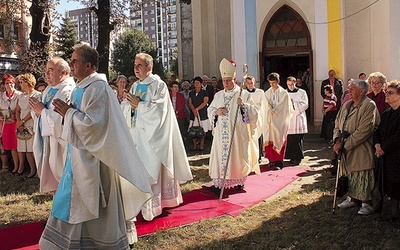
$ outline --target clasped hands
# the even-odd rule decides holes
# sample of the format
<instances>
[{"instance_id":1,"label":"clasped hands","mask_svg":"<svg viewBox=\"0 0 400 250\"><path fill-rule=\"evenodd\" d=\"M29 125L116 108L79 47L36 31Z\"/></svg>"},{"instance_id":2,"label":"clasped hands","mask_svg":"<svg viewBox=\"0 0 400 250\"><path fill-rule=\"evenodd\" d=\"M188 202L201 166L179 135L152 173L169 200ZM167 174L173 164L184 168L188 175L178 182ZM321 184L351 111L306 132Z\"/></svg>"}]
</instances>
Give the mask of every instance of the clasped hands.
<instances>
[{"instance_id":1,"label":"clasped hands","mask_svg":"<svg viewBox=\"0 0 400 250\"><path fill-rule=\"evenodd\" d=\"M28 101L29 103L30 108L34 111L37 116L40 116L42 111L45 107L45 105L37 99L33 97L30 97Z\"/></svg>"},{"instance_id":2,"label":"clasped hands","mask_svg":"<svg viewBox=\"0 0 400 250\"><path fill-rule=\"evenodd\" d=\"M137 96L135 96L130 93L126 92L125 95L126 99L130 104L133 109L137 109L138 105L140 101L140 98Z\"/></svg>"}]
</instances>

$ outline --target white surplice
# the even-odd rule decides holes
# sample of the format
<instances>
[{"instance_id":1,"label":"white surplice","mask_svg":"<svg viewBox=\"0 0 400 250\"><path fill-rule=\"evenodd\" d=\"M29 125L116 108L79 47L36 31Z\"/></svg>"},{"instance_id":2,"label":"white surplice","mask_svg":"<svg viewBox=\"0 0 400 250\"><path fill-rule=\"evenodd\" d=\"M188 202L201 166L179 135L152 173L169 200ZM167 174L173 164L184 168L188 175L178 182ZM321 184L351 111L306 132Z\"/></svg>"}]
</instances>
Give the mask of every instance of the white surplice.
<instances>
[{"instance_id":1,"label":"white surplice","mask_svg":"<svg viewBox=\"0 0 400 250\"><path fill-rule=\"evenodd\" d=\"M209 119L212 124L214 138L212 144L210 155L209 168L209 173L213 181L214 186L221 188L224 176L225 169L227 168L224 188L230 188L239 185L243 185L249 173L253 171L260 175L258 160L258 155L255 154L254 144L252 142L252 138L255 133L257 128L258 110L251 97L247 91L242 91L241 96L244 103L244 107L242 111L238 107L237 100L240 94L240 88L236 86L230 91L223 90L216 93L213 100L208 108L208 115ZM217 109L222 107L227 108L228 114L221 116L216 116ZM232 140L231 150L229 153L229 146ZM234 126L235 130L232 139L232 133ZM229 154L229 163L227 167L228 158ZM235 116L237 118L235 124Z\"/></svg>"},{"instance_id":2,"label":"white surplice","mask_svg":"<svg viewBox=\"0 0 400 250\"><path fill-rule=\"evenodd\" d=\"M302 89L298 88L296 88L295 92L292 91L288 92L294 108L294 113L289 124L288 133L289 134L304 134L308 132L307 121L306 112L305 112L308 108L308 99L306 91Z\"/></svg>"},{"instance_id":3,"label":"white surplice","mask_svg":"<svg viewBox=\"0 0 400 250\"><path fill-rule=\"evenodd\" d=\"M272 145L273 149L279 154L286 140L289 124L291 118L293 114L293 105L291 102L289 95L285 89L278 85L278 89L273 91L272 87L268 89L265 93L266 98L268 105L264 119L263 135L264 137L264 146Z\"/></svg>"},{"instance_id":4,"label":"white surplice","mask_svg":"<svg viewBox=\"0 0 400 250\"><path fill-rule=\"evenodd\" d=\"M151 74L143 81L138 81L133 84L129 92L136 96L140 94L136 93L137 85L147 84L148 86L146 93L140 93L144 94L144 100L140 101L137 109L132 114L131 109L124 108L125 117L133 115L131 125L131 133L138 152L146 168L152 177L157 183L152 185L153 197L143 206L142 213L143 217L147 220L151 220L162 213L162 208L167 207L174 207L182 203L182 197L179 184L180 184L192 179L192 175L181 136L179 128L166 83L161 80L158 75Z\"/></svg>"},{"instance_id":5,"label":"white surplice","mask_svg":"<svg viewBox=\"0 0 400 250\"><path fill-rule=\"evenodd\" d=\"M62 116L53 110L54 106L51 101L55 99L60 99L66 102L69 102L71 93L76 84L71 76L55 86L48 86L44 91L42 95L42 102L50 102L48 108L44 108L41 113L40 119L36 118L36 115L32 114L32 117L35 117L34 132L35 130L34 139L33 152L37 166L38 176L40 179L40 191L45 192L56 191L64 167L65 159L64 155L66 143L61 137L62 131ZM57 92L51 100L44 100L48 98L48 93L51 88L58 88Z\"/></svg>"},{"instance_id":6,"label":"white surplice","mask_svg":"<svg viewBox=\"0 0 400 250\"><path fill-rule=\"evenodd\" d=\"M260 137L263 133L263 127L264 117L266 114L268 107L264 91L260 89L256 88L255 87L254 92L252 92L248 91L255 105L257 106L258 110L258 117L256 125L257 125L257 129L252 138L252 141L254 145L255 153L258 156L260 152L259 143L259 139Z\"/></svg>"},{"instance_id":7,"label":"white surplice","mask_svg":"<svg viewBox=\"0 0 400 250\"><path fill-rule=\"evenodd\" d=\"M69 108L65 115L62 137L71 145L70 155L71 159L72 173L62 174L68 178L72 175L72 185L69 201L65 201L66 206L70 204L68 222L50 215L39 244L41 249L80 249L87 248L128 249L128 239L125 221L135 217L144 203L151 197L151 178L140 160L131 137L116 96L108 85L105 75L94 73L77 83L72 95L72 97L78 88L84 89L79 108ZM64 187L62 179L56 192Z\"/></svg>"}]
</instances>

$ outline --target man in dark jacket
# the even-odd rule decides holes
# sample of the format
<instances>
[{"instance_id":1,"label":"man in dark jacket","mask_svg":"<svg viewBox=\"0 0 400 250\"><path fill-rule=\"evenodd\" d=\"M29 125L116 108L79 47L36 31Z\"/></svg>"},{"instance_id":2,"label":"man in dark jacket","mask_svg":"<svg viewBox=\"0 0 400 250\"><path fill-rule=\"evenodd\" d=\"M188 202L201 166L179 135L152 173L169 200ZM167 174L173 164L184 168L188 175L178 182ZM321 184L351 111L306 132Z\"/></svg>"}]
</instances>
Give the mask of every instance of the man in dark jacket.
<instances>
[{"instance_id":1,"label":"man in dark jacket","mask_svg":"<svg viewBox=\"0 0 400 250\"><path fill-rule=\"evenodd\" d=\"M334 94L337 98L337 109L339 110L341 105L341 101L343 93L343 85L342 80L335 77L336 76L336 72L335 71L331 69L328 74L329 78L321 82L321 94L322 98L325 98L324 87L327 85L331 85L333 88L333 92Z\"/></svg>"}]
</instances>

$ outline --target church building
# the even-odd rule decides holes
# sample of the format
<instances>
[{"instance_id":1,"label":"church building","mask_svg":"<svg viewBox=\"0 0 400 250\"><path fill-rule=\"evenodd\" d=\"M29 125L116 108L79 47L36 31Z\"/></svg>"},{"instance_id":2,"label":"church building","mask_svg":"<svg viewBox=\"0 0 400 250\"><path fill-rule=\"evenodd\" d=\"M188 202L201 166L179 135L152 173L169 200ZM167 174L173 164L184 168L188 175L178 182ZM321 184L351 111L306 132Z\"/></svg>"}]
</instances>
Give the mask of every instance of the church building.
<instances>
[{"instance_id":1,"label":"church building","mask_svg":"<svg viewBox=\"0 0 400 250\"><path fill-rule=\"evenodd\" d=\"M400 0L208 0L192 0L190 5L192 28L190 50L186 40L181 41L181 48L185 45L180 61L180 77L189 79L197 75L219 76L218 69L219 63L223 57L236 61L238 71L237 75L238 81L242 81L242 65L247 63L249 74L254 75L262 88L267 89L266 76L273 71L281 75L281 83L285 88L287 76L301 77L305 75L310 92L310 119L316 124L320 124L322 120L321 106L323 100L320 94L321 82L328 78L328 71L333 68L346 87L348 78L358 78L359 73L364 72L368 76L370 72L380 71L390 80L400 77L400 16L398 12L400 8ZM189 67L191 75L185 75L184 67Z\"/></svg>"}]
</instances>

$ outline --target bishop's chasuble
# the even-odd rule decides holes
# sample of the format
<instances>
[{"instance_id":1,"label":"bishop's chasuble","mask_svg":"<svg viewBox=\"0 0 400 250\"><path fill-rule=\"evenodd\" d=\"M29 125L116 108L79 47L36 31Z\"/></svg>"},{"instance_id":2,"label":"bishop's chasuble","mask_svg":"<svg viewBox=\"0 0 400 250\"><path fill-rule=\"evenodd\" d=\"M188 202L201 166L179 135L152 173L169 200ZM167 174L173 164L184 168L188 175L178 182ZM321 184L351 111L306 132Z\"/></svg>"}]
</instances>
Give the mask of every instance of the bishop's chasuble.
<instances>
[{"instance_id":1,"label":"bishop's chasuble","mask_svg":"<svg viewBox=\"0 0 400 250\"><path fill-rule=\"evenodd\" d=\"M249 173L253 171L260 175L258 160L258 156L252 142L252 138L257 128L258 110L252 99L248 91L242 91L241 95L244 105L242 109L238 107L237 100L240 94L240 87L236 86L230 91L223 90L216 93L213 100L208 108L208 116L212 124L214 138L212 144L210 155L209 169L209 173L215 187L221 188L223 183L224 173L226 170L225 187L230 188L239 185L244 185ZM226 115L218 116L216 114L217 108L224 107L229 111ZM229 152L229 145L232 140L231 150Z\"/></svg>"}]
</instances>

